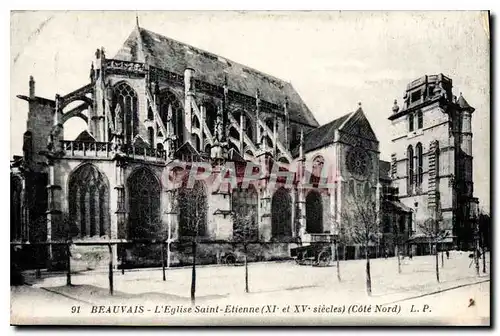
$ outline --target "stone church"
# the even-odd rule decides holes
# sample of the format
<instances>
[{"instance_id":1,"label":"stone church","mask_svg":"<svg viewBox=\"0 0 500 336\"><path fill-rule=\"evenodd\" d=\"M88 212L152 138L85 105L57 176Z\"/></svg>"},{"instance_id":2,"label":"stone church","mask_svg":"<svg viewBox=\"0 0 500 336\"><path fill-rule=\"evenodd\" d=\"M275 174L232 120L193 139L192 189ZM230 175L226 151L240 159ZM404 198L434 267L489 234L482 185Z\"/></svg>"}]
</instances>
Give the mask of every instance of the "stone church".
<instances>
[{"instance_id":1,"label":"stone church","mask_svg":"<svg viewBox=\"0 0 500 336\"><path fill-rule=\"evenodd\" d=\"M338 239L345 222L342 214L349 211L348 198L354 195L374 201L378 211L384 199L380 177L379 143L361 107L321 127L312 113L290 83L227 59L141 28L137 24L115 57L109 58L103 48L97 50L90 70L89 83L67 94L56 94L53 100L36 96L35 80L30 78L28 95L17 96L28 103L28 117L22 153L11 162L11 241L50 242L71 240L75 242L123 242L122 246L113 250L117 262L142 260L143 265L158 251L150 246L149 257L144 246L130 243L154 239L174 243L194 234L201 241L232 242L243 222L251 226L251 241L259 243L260 259L287 258L291 246L308 243L329 233ZM209 165L213 176L229 163L236 174L237 183L229 188L196 179L192 188L172 187L172 172L189 170L194 162ZM392 157L391 172L404 196L410 195L406 185L417 186L412 178L405 180L405 149ZM71 118L82 118L88 127L74 140L64 139L64 124ZM408 208L393 198L394 212L403 214L401 227L406 234L411 221L408 207L413 207L413 198L407 198ZM257 168L258 184L242 187L242 171L250 164ZM343 259L361 256L359 244L344 238ZM53 261L61 257L55 247L36 252L38 260ZM292 183L271 182L276 167L280 173L293 173ZM395 123L406 117L413 105L406 105L391 116ZM471 188L467 178L465 173L463 188ZM93 253L104 253L108 250L93 249ZM426 197L435 199L437 194L428 193ZM317 182L326 176L327 184ZM450 180L442 176L441 185ZM412 176L421 176L416 168Z\"/></svg>"},{"instance_id":2,"label":"stone church","mask_svg":"<svg viewBox=\"0 0 500 336\"><path fill-rule=\"evenodd\" d=\"M455 247L466 248L471 247L474 231L474 219L477 209L478 199L473 196L473 182L472 129L471 125L472 115L475 109L471 107L461 93L458 98L452 94L452 79L440 74L421 77L408 84L404 97L404 105L400 108L395 100L390 119L392 126L392 143L394 151L391 155L391 173L392 185L397 188L401 202L411 209L413 218L410 230L413 238L413 244L421 249L418 254L428 247L425 229L421 224L427 219L432 218L438 222L439 230L445 232L441 241L445 248Z\"/></svg>"}]
</instances>

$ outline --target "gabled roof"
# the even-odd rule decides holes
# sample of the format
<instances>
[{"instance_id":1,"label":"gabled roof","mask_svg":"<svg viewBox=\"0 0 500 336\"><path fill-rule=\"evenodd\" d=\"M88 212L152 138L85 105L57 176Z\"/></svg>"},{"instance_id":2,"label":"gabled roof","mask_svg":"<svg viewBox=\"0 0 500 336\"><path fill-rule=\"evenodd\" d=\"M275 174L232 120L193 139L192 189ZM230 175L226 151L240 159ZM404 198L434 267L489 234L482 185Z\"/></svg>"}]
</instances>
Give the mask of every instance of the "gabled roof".
<instances>
[{"instance_id":1,"label":"gabled roof","mask_svg":"<svg viewBox=\"0 0 500 336\"><path fill-rule=\"evenodd\" d=\"M291 84L285 81L216 55L136 26L114 59L127 61L144 62L147 58L147 63L155 67L179 74L183 74L186 68L191 68L195 70L195 78L221 87L226 79L229 90L241 93L254 98L258 90L262 100L282 106L287 98L289 115L291 120L317 127L318 123L311 112Z\"/></svg>"},{"instance_id":2,"label":"gabled roof","mask_svg":"<svg viewBox=\"0 0 500 336\"><path fill-rule=\"evenodd\" d=\"M340 128L340 126L355 112L351 112L332 121L331 122L304 134L304 145L303 143L304 153L306 153L317 148L322 147L333 142L334 140L335 131Z\"/></svg>"},{"instance_id":3,"label":"gabled roof","mask_svg":"<svg viewBox=\"0 0 500 336\"><path fill-rule=\"evenodd\" d=\"M378 141L368 121L367 120L361 107L360 107L355 111L342 116L318 128L312 130L304 135L304 141L303 148L305 153L309 152L316 149L327 146L335 141L335 132L338 130L351 134L360 135L369 140L378 142ZM298 155L299 149L298 147L293 149L292 154L295 158ZM353 129L357 127L358 131L356 133Z\"/></svg>"},{"instance_id":4,"label":"gabled roof","mask_svg":"<svg viewBox=\"0 0 500 336\"><path fill-rule=\"evenodd\" d=\"M84 130L76 137L75 141L90 142L94 142L96 141L94 137L86 130Z\"/></svg>"}]
</instances>

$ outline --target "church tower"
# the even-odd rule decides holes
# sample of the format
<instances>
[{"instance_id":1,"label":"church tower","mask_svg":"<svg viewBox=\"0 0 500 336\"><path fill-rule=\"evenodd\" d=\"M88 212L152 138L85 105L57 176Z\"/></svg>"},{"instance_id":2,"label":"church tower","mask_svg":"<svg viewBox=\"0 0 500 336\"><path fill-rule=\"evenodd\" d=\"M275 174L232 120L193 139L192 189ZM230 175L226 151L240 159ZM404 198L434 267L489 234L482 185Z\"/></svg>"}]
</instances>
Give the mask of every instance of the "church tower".
<instances>
[{"instance_id":1,"label":"church tower","mask_svg":"<svg viewBox=\"0 0 500 336\"><path fill-rule=\"evenodd\" d=\"M391 170L393 186L398 188L401 201L413 210L412 232L416 237L422 234L419 226L427 219L432 218L438 221L440 230L444 230L447 235L445 242L450 245L464 246L472 241L471 204L478 201L473 197L472 162L472 136L471 121L474 110L460 93L459 99L452 93L452 80L442 74L437 75L427 75L413 81L407 85L401 109L395 100L390 119L392 126L392 142L393 152L391 158L392 165Z\"/></svg>"}]
</instances>

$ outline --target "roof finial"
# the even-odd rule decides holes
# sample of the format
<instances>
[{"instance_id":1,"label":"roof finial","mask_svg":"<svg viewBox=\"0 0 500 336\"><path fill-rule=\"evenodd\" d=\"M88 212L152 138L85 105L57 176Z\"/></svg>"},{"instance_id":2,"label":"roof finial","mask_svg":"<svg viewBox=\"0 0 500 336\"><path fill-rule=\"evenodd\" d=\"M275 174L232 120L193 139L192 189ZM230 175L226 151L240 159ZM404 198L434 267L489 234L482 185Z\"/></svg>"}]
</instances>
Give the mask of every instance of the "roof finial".
<instances>
[{"instance_id":1,"label":"roof finial","mask_svg":"<svg viewBox=\"0 0 500 336\"><path fill-rule=\"evenodd\" d=\"M362 103L360 102L358 102L358 106L361 107L362 105Z\"/></svg>"},{"instance_id":2,"label":"roof finial","mask_svg":"<svg viewBox=\"0 0 500 336\"><path fill-rule=\"evenodd\" d=\"M136 15L136 26L139 27L139 18L137 12Z\"/></svg>"}]
</instances>

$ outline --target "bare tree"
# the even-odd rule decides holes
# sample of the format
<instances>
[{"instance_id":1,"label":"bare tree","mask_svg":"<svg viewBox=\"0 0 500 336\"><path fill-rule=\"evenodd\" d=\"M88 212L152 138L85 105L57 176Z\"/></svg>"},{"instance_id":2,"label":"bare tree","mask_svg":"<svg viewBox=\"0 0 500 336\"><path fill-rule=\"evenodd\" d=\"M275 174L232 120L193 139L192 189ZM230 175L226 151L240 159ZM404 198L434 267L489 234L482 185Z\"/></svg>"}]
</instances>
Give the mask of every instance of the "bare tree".
<instances>
[{"instance_id":1,"label":"bare tree","mask_svg":"<svg viewBox=\"0 0 500 336\"><path fill-rule=\"evenodd\" d=\"M341 281L340 266L340 257L339 259L340 243L345 247L346 241L346 236L344 227L335 220L335 214L329 213L327 216L327 223L329 223L332 229L331 233L332 232L335 236L333 243L333 248L335 255L336 268L337 278L339 282Z\"/></svg>"},{"instance_id":2,"label":"bare tree","mask_svg":"<svg viewBox=\"0 0 500 336\"><path fill-rule=\"evenodd\" d=\"M481 211L478 218L479 224L480 238L482 254L482 272L486 274L486 252L490 245L489 240L491 236L491 219L489 215L483 211Z\"/></svg>"},{"instance_id":3,"label":"bare tree","mask_svg":"<svg viewBox=\"0 0 500 336\"><path fill-rule=\"evenodd\" d=\"M435 219L431 218L427 218L426 220L417 224L420 230L429 240L429 245L432 253L433 246L434 248L435 262L436 278L438 282L440 281L439 272L438 244L441 241L447 236L447 232L444 230L440 230L439 226L439 222Z\"/></svg>"},{"instance_id":4,"label":"bare tree","mask_svg":"<svg viewBox=\"0 0 500 336\"><path fill-rule=\"evenodd\" d=\"M191 288L191 301L193 305L195 303L196 281L196 268L197 246L201 237L205 236L205 229L208 208L206 192L202 183L197 181L192 188L182 187L178 192L179 201L178 204L178 209L180 216L180 226L179 228L181 239L191 243L192 253L192 265Z\"/></svg>"},{"instance_id":5,"label":"bare tree","mask_svg":"<svg viewBox=\"0 0 500 336\"><path fill-rule=\"evenodd\" d=\"M395 253L397 258L398 268L398 273L401 274L402 272L400 252L401 252L401 246L403 242L403 234L400 229L399 223L397 220L393 220L392 223L393 230L392 235L393 241L395 248Z\"/></svg>"},{"instance_id":6,"label":"bare tree","mask_svg":"<svg viewBox=\"0 0 500 336\"><path fill-rule=\"evenodd\" d=\"M248 264L248 247L249 243L257 240L258 234L258 230L256 218L256 214L254 210L244 211L241 209L235 209L232 211L233 223L233 239L236 243L240 243L243 247L244 257L245 281L245 292L248 293L249 291Z\"/></svg>"},{"instance_id":7,"label":"bare tree","mask_svg":"<svg viewBox=\"0 0 500 336\"><path fill-rule=\"evenodd\" d=\"M350 195L347 199L347 210L342 213L347 222L346 229L346 233L351 237L353 241L364 247L366 263L366 284L367 294L371 295L372 291L371 284L370 258L369 249L370 243L375 243L376 241L379 228L376 203L372 197L364 195Z\"/></svg>"}]
</instances>

